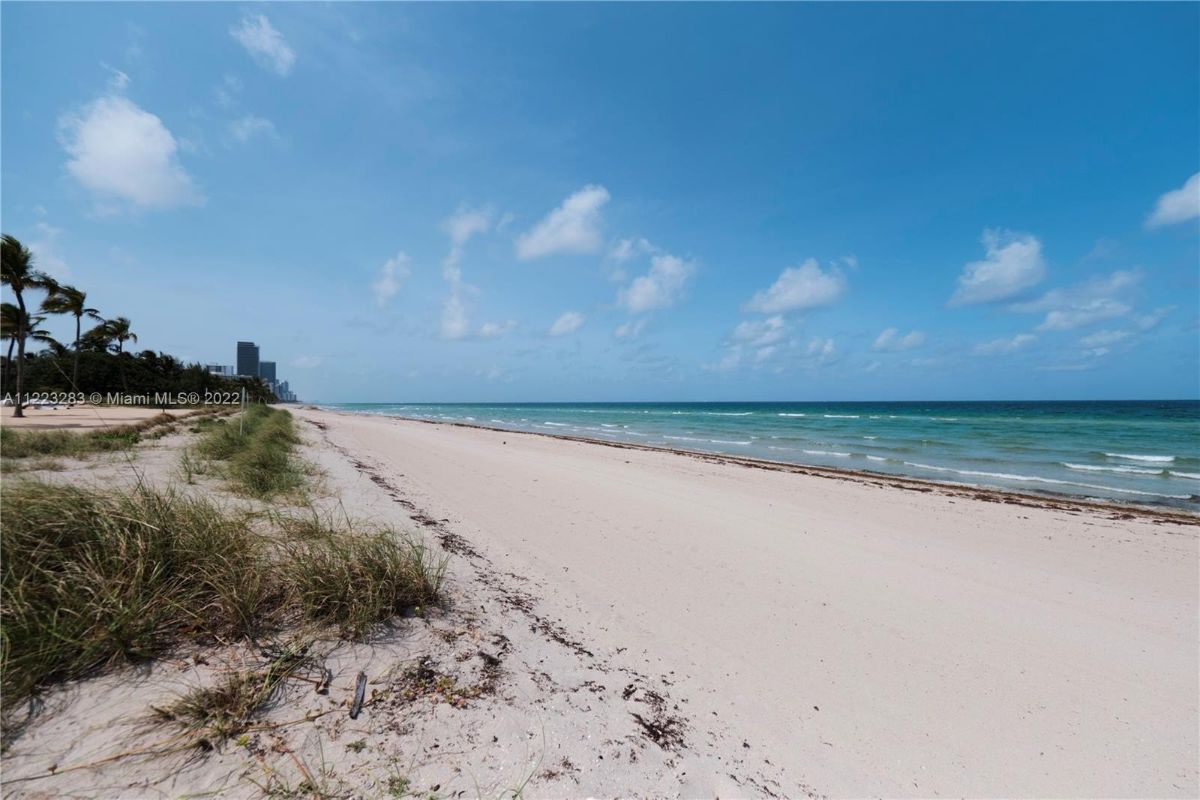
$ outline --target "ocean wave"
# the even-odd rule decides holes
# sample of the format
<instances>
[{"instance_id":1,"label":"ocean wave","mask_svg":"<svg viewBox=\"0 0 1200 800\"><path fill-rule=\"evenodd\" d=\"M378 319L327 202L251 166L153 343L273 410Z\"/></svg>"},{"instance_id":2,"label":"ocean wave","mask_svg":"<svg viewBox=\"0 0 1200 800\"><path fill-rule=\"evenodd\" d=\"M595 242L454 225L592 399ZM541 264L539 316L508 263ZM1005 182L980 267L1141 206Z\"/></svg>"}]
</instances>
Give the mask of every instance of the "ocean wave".
<instances>
[{"instance_id":1,"label":"ocean wave","mask_svg":"<svg viewBox=\"0 0 1200 800\"><path fill-rule=\"evenodd\" d=\"M1150 469L1127 466L1105 466L1082 464L1077 464L1066 462L1061 462L1063 466L1073 470L1095 472L1108 472L1161 475L1163 471L1156 469Z\"/></svg>"},{"instance_id":2,"label":"ocean wave","mask_svg":"<svg viewBox=\"0 0 1200 800\"><path fill-rule=\"evenodd\" d=\"M663 438L669 440L688 441L693 441L697 442L704 441L709 441L704 439L692 437L684 436L679 436L665 435L664 433Z\"/></svg>"},{"instance_id":3,"label":"ocean wave","mask_svg":"<svg viewBox=\"0 0 1200 800\"><path fill-rule=\"evenodd\" d=\"M842 457L847 457L851 456L851 453L845 452L827 451L819 450L806 450L808 449L802 451L807 454L816 455Z\"/></svg>"},{"instance_id":4,"label":"ocean wave","mask_svg":"<svg viewBox=\"0 0 1200 800\"><path fill-rule=\"evenodd\" d=\"M1175 461L1175 456L1169 456L1132 454L1112 453L1107 452L1103 454L1110 458L1117 458L1152 463L1170 463Z\"/></svg>"},{"instance_id":5,"label":"ocean wave","mask_svg":"<svg viewBox=\"0 0 1200 800\"><path fill-rule=\"evenodd\" d=\"M735 440L727 440L709 439L709 443L719 444L738 445L743 446L752 444L752 440L739 441Z\"/></svg>"},{"instance_id":6,"label":"ocean wave","mask_svg":"<svg viewBox=\"0 0 1200 800\"><path fill-rule=\"evenodd\" d=\"M777 414L777 416L782 417L805 417L808 415L804 413L784 413L782 412Z\"/></svg>"},{"instance_id":7,"label":"ocean wave","mask_svg":"<svg viewBox=\"0 0 1200 800\"><path fill-rule=\"evenodd\" d=\"M867 455L866 458L871 461L884 462L890 460L884 457L871 455Z\"/></svg>"},{"instance_id":8,"label":"ocean wave","mask_svg":"<svg viewBox=\"0 0 1200 800\"><path fill-rule=\"evenodd\" d=\"M905 461L904 465L940 472L947 472L965 476L990 478L1023 482L1032 482L1066 486L1073 486L1108 492L1144 496L1159 497L1171 499L1190 499L1192 495L1181 495L1152 492L1102 485L1084 483L1034 476L1009 473L999 473L971 470L963 470Z\"/></svg>"},{"instance_id":9,"label":"ocean wave","mask_svg":"<svg viewBox=\"0 0 1200 800\"><path fill-rule=\"evenodd\" d=\"M863 436L862 438L870 440L873 440L878 438L878 436Z\"/></svg>"},{"instance_id":10,"label":"ocean wave","mask_svg":"<svg viewBox=\"0 0 1200 800\"><path fill-rule=\"evenodd\" d=\"M1200 474L1168 470L1169 475L1176 477L1180 477L1195 480L1200 480Z\"/></svg>"},{"instance_id":11,"label":"ocean wave","mask_svg":"<svg viewBox=\"0 0 1200 800\"><path fill-rule=\"evenodd\" d=\"M834 419L859 419L861 415L851 415L829 414L823 414L823 418Z\"/></svg>"},{"instance_id":12,"label":"ocean wave","mask_svg":"<svg viewBox=\"0 0 1200 800\"><path fill-rule=\"evenodd\" d=\"M569 424L552 422L547 421L541 424L548 426L561 427L571 427Z\"/></svg>"},{"instance_id":13,"label":"ocean wave","mask_svg":"<svg viewBox=\"0 0 1200 800\"><path fill-rule=\"evenodd\" d=\"M601 423L601 426L605 428L614 428L621 427L616 424Z\"/></svg>"}]
</instances>

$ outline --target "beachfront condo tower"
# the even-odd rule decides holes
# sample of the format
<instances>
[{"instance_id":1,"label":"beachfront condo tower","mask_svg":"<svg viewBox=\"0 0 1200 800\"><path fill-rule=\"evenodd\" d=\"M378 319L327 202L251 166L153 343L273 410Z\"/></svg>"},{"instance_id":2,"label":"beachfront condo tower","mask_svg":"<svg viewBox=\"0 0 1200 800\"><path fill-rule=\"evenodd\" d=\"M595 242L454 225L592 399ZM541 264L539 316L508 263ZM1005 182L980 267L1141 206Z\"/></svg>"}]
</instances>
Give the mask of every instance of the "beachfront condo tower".
<instances>
[{"instance_id":1,"label":"beachfront condo tower","mask_svg":"<svg viewBox=\"0 0 1200 800\"><path fill-rule=\"evenodd\" d=\"M259 348L255 343L247 341L238 341L237 346L237 376L258 377L260 368L259 357Z\"/></svg>"}]
</instances>

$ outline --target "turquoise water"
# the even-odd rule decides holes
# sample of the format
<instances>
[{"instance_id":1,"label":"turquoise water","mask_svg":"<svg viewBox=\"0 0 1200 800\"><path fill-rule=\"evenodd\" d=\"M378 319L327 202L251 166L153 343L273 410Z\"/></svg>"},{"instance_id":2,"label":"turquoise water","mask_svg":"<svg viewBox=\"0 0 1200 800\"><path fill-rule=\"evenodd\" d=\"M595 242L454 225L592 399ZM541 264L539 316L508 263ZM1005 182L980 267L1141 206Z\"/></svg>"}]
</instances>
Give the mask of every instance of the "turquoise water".
<instances>
[{"instance_id":1,"label":"turquoise water","mask_svg":"<svg viewBox=\"0 0 1200 800\"><path fill-rule=\"evenodd\" d=\"M943 402L825 403L369 404L329 404L325 407L361 413L468 423L503 429L567 435L760 458L786 462L848 468L1005 489L1173 506L1200 511L1200 401L1140 401L1136 402Z\"/></svg>"}]
</instances>

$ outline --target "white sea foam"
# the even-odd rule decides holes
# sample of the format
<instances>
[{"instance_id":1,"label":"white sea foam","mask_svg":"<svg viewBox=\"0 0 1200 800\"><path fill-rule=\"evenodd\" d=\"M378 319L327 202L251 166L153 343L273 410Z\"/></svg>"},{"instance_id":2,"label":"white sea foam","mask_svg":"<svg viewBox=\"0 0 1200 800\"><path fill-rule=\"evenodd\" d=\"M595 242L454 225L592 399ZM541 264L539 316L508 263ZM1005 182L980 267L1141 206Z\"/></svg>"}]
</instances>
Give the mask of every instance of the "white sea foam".
<instances>
[{"instance_id":1,"label":"white sea foam","mask_svg":"<svg viewBox=\"0 0 1200 800\"><path fill-rule=\"evenodd\" d=\"M1136 461L1154 463L1169 463L1174 462L1175 456L1146 455L1134 454L1110 453L1106 452L1105 456L1112 458L1117 458Z\"/></svg>"},{"instance_id":2,"label":"white sea foam","mask_svg":"<svg viewBox=\"0 0 1200 800\"><path fill-rule=\"evenodd\" d=\"M753 442L751 440L739 441L724 440L712 439L707 440L711 443L719 444L738 445L749 445Z\"/></svg>"},{"instance_id":3,"label":"white sea foam","mask_svg":"<svg viewBox=\"0 0 1200 800\"><path fill-rule=\"evenodd\" d=\"M965 476L990 478L1023 482L1032 482L1068 486L1076 486L1095 490L1135 495L1160 497L1172 499L1189 499L1191 495L1178 495L1144 491L1101 485L1082 483L1041 477L1007 473L1000 473L971 470L961 470L913 462L904 462L905 465L935 471L952 473Z\"/></svg>"},{"instance_id":4,"label":"white sea foam","mask_svg":"<svg viewBox=\"0 0 1200 800\"><path fill-rule=\"evenodd\" d=\"M1179 477L1195 480L1200 480L1200 474L1194 473L1183 472L1171 470L1168 475Z\"/></svg>"},{"instance_id":5,"label":"white sea foam","mask_svg":"<svg viewBox=\"0 0 1200 800\"><path fill-rule=\"evenodd\" d=\"M678 436L666 435L664 433L663 438L669 440L688 441L707 441L707 440L699 438L684 436Z\"/></svg>"},{"instance_id":6,"label":"white sea foam","mask_svg":"<svg viewBox=\"0 0 1200 800\"><path fill-rule=\"evenodd\" d=\"M547 426L560 427L570 427L570 425L563 423L559 423L546 421L546 422L542 423Z\"/></svg>"},{"instance_id":7,"label":"white sea foam","mask_svg":"<svg viewBox=\"0 0 1200 800\"><path fill-rule=\"evenodd\" d=\"M824 414L823 417L825 418L838 419L856 419L860 418L860 415L851 415L829 414Z\"/></svg>"},{"instance_id":8,"label":"white sea foam","mask_svg":"<svg viewBox=\"0 0 1200 800\"><path fill-rule=\"evenodd\" d=\"M873 440L878 438L877 436L873 436L870 435L866 436L861 437L869 440Z\"/></svg>"},{"instance_id":9,"label":"white sea foam","mask_svg":"<svg viewBox=\"0 0 1200 800\"><path fill-rule=\"evenodd\" d=\"M852 454L845 452L815 450L806 450L808 449L802 451L807 454L816 455L842 457L848 457Z\"/></svg>"},{"instance_id":10,"label":"white sea foam","mask_svg":"<svg viewBox=\"0 0 1200 800\"><path fill-rule=\"evenodd\" d=\"M605 428L615 428L619 427L618 425L614 424L601 423L601 426Z\"/></svg>"},{"instance_id":11,"label":"white sea foam","mask_svg":"<svg viewBox=\"0 0 1200 800\"><path fill-rule=\"evenodd\" d=\"M805 417L808 415L804 413L787 413L782 412L778 413L778 417Z\"/></svg>"},{"instance_id":12,"label":"white sea foam","mask_svg":"<svg viewBox=\"0 0 1200 800\"><path fill-rule=\"evenodd\" d=\"M1063 466L1073 470L1095 472L1106 472L1161 475L1162 471L1158 469L1150 469L1128 466L1106 466L1082 464L1077 464L1066 462L1062 462Z\"/></svg>"},{"instance_id":13,"label":"white sea foam","mask_svg":"<svg viewBox=\"0 0 1200 800\"><path fill-rule=\"evenodd\" d=\"M889 459L883 457L871 455L866 455L867 459L870 460L880 462L885 462Z\"/></svg>"}]
</instances>

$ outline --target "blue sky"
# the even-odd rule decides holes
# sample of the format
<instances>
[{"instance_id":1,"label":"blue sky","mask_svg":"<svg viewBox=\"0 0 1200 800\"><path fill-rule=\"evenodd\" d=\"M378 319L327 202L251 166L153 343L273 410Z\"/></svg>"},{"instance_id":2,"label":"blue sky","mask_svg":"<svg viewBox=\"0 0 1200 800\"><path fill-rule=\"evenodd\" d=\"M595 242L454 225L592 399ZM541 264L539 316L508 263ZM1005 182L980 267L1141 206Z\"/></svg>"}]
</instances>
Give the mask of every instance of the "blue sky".
<instances>
[{"instance_id":1,"label":"blue sky","mask_svg":"<svg viewBox=\"0 0 1200 800\"><path fill-rule=\"evenodd\" d=\"M873 5L3 4L2 227L33 246L42 267L80 286L103 312L131 317L141 345L205 362L233 363L236 339L254 339L304 399L332 401L1182 398L1200 394L1200 4Z\"/></svg>"}]
</instances>

